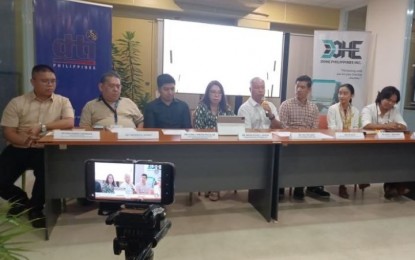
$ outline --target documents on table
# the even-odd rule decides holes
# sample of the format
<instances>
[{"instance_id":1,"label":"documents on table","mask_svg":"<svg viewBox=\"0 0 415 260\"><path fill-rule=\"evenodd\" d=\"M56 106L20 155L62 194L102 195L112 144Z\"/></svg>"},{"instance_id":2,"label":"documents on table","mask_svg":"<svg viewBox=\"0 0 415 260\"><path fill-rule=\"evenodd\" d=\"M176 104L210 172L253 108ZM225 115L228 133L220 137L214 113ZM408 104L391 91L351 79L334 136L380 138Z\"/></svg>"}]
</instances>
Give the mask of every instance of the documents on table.
<instances>
[{"instance_id":1,"label":"documents on table","mask_svg":"<svg viewBox=\"0 0 415 260\"><path fill-rule=\"evenodd\" d=\"M271 133L276 135L280 137L289 137L291 133L289 132L278 131L275 131L271 132Z\"/></svg>"},{"instance_id":2,"label":"documents on table","mask_svg":"<svg viewBox=\"0 0 415 260\"><path fill-rule=\"evenodd\" d=\"M240 140L248 141L263 140L272 140L272 135L271 133L255 132L248 132L244 133L239 133L238 138Z\"/></svg>"},{"instance_id":3,"label":"documents on table","mask_svg":"<svg viewBox=\"0 0 415 260\"><path fill-rule=\"evenodd\" d=\"M186 130L182 129L162 129L163 134L166 135L181 135L181 134L186 132Z\"/></svg>"},{"instance_id":4,"label":"documents on table","mask_svg":"<svg viewBox=\"0 0 415 260\"><path fill-rule=\"evenodd\" d=\"M185 132L181 134L181 139L184 140L218 140L219 138L218 133L216 132Z\"/></svg>"},{"instance_id":5,"label":"documents on table","mask_svg":"<svg viewBox=\"0 0 415 260\"><path fill-rule=\"evenodd\" d=\"M290 140L316 140L329 139L333 139L333 137L329 135L324 134L319 132L297 132L279 131L275 131L271 132L271 133L278 136L279 137L289 137Z\"/></svg>"},{"instance_id":6,"label":"documents on table","mask_svg":"<svg viewBox=\"0 0 415 260\"><path fill-rule=\"evenodd\" d=\"M53 133L53 138L56 139L75 140L86 140L84 141L93 140L100 140L100 132L98 131L94 131L74 130L54 130Z\"/></svg>"},{"instance_id":7,"label":"documents on table","mask_svg":"<svg viewBox=\"0 0 415 260\"><path fill-rule=\"evenodd\" d=\"M376 138L382 140L401 140L405 139L405 136L403 132L379 132L376 134Z\"/></svg>"},{"instance_id":8,"label":"documents on table","mask_svg":"<svg viewBox=\"0 0 415 260\"><path fill-rule=\"evenodd\" d=\"M335 137L318 132L291 132L290 136L289 137L290 140L308 140L312 141L313 140L332 139Z\"/></svg>"},{"instance_id":9,"label":"documents on table","mask_svg":"<svg viewBox=\"0 0 415 260\"><path fill-rule=\"evenodd\" d=\"M364 140L365 138L364 133L362 132L336 132L335 134L335 138L339 140Z\"/></svg>"},{"instance_id":10,"label":"documents on table","mask_svg":"<svg viewBox=\"0 0 415 260\"><path fill-rule=\"evenodd\" d=\"M159 132L157 131L139 131L134 128L113 128L109 130L114 133L117 133L117 136L119 140L159 140Z\"/></svg>"}]
</instances>

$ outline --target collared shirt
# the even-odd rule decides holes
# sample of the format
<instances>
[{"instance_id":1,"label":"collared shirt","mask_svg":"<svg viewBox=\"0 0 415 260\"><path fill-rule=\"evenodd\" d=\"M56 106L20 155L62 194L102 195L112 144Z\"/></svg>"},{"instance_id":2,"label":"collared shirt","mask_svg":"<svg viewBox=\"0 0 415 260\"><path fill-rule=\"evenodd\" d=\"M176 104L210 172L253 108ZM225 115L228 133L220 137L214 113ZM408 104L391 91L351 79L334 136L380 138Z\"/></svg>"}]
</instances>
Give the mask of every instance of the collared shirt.
<instances>
[{"instance_id":1,"label":"collared shirt","mask_svg":"<svg viewBox=\"0 0 415 260\"><path fill-rule=\"evenodd\" d=\"M328 110L327 115L328 128L334 130L343 130L343 123L345 119L344 118L341 113L340 108L340 103L337 103L331 106L330 106ZM346 116L346 118L350 118L351 122L349 130L350 129L355 129L359 128L359 111L356 107L349 105L350 109L348 111L350 114Z\"/></svg>"},{"instance_id":2,"label":"collared shirt","mask_svg":"<svg viewBox=\"0 0 415 260\"><path fill-rule=\"evenodd\" d=\"M271 124L271 120L267 117L265 111L260 104L255 101L251 96L248 100L241 105L238 111L238 116L242 116L245 117L245 128L252 129L270 129ZM271 113L275 116L276 120L279 120L278 112L274 104L269 101L267 101L271 109Z\"/></svg>"},{"instance_id":3,"label":"collared shirt","mask_svg":"<svg viewBox=\"0 0 415 260\"><path fill-rule=\"evenodd\" d=\"M153 190L150 186L147 185L149 184L144 184L140 182L136 184L135 189L138 194L152 194Z\"/></svg>"},{"instance_id":4,"label":"collared shirt","mask_svg":"<svg viewBox=\"0 0 415 260\"><path fill-rule=\"evenodd\" d=\"M123 182L120 186L120 189L123 189L125 192L125 194L132 195L130 194L135 194L136 192L134 185L135 184Z\"/></svg>"},{"instance_id":5,"label":"collared shirt","mask_svg":"<svg viewBox=\"0 0 415 260\"><path fill-rule=\"evenodd\" d=\"M284 128L299 129L314 129L318 128L319 120L319 114L318 107L313 103L307 100L305 103L300 102L297 98L292 98L283 102L280 107L280 120L284 126Z\"/></svg>"},{"instance_id":6,"label":"collared shirt","mask_svg":"<svg viewBox=\"0 0 415 260\"><path fill-rule=\"evenodd\" d=\"M136 128L144 119L142 114L135 103L129 98L123 97L119 99L118 104L116 109L117 115L117 122L115 122L115 118L114 113L111 109L107 107L101 98L98 98L88 102L84 107L81 114L80 125L82 127L89 127L91 128L95 125L104 126L108 127L115 124L120 125L124 127L129 127Z\"/></svg>"},{"instance_id":7,"label":"collared shirt","mask_svg":"<svg viewBox=\"0 0 415 260\"><path fill-rule=\"evenodd\" d=\"M224 115L233 116L234 114L229 108L225 111L223 111L219 108L218 114L216 115L215 116L205 103L201 102L197 107L195 111L194 126L194 128L199 129L216 129L217 127L217 121L218 115Z\"/></svg>"},{"instance_id":8,"label":"collared shirt","mask_svg":"<svg viewBox=\"0 0 415 260\"><path fill-rule=\"evenodd\" d=\"M192 128L191 124L190 115L190 111L188 105L184 102L178 99L174 99L170 105L167 105L158 98L147 104L144 115L144 128L156 128L177 129L181 129Z\"/></svg>"},{"instance_id":9,"label":"collared shirt","mask_svg":"<svg viewBox=\"0 0 415 260\"><path fill-rule=\"evenodd\" d=\"M362 113L362 127L364 127L369 124L373 123L374 124L385 124L394 122L397 123L407 126L406 122L403 119L399 111L396 107L394 107L383 115L382 117L380 109L376 103L373 103L363 108Z\"/></svg>"},{"instance_id":10,"label":"collared shirt","mask_svg":"<svg viewBox=\"0 0 415 260\"><path fill-rule=\"evenodd\" d=\"M65 118L74 118L74 112L71 104L68 98L62 96L54 93L49 99L42 101L36 98L36 96L33 91L23 95L13 98L7 105L3 112L1 122L1 126L17 128L18 133L26 132L34 126L41 124L47 124Z\"/></svg>"}]
</instances>

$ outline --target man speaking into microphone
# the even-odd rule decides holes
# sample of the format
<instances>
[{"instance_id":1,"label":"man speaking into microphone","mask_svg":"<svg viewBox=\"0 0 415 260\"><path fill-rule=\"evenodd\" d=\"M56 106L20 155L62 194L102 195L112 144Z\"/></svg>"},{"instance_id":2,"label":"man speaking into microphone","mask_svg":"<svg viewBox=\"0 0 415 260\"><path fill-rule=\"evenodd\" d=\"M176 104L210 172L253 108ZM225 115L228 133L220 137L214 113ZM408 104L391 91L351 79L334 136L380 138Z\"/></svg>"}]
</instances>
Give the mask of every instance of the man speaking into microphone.
<instances>
[{"instance_id":1,"label":"man speaking into microphone","mask_svg":"<svg viewBox=\"0 0 415 260\"><path fill-rule=\"evenodd\" d=\"M250 82L250 88L251 96L246 102L242 104L238 111L238 116L242 116L245 117L245 128L250 129L278 129L283 128L283 124L279 121L279 117L277 109L274 104L270 102L265 100L265 84L264 80L258 77L254 77Z\"/></svg>"}]
</instances>

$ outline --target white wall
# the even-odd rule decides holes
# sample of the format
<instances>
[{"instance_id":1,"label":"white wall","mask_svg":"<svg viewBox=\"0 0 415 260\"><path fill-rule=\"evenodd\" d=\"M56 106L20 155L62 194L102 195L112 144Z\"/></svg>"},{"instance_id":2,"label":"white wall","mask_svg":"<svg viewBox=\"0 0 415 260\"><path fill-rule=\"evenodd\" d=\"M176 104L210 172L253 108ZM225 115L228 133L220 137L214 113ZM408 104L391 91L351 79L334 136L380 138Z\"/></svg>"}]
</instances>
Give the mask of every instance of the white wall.
<instances>
[{"instance_id":1,"label":"white wall","mask_svg":"<svg viewBox=\"0 0 415 260\"><path fill-rule=\"evenodd\" d=\"M403 101L404 87L403 76L407 66L405 62L407 53L405 53L407 14L408 9L412 0L368 0L366 27L366 31L373 32L375 41L372 46L374 47L372 60L369 64L368 69L369 73L368 82L368 98L367 103L373 103L379 90L388 85L392 85L400 89L402 96L401 100Z\"/></svg>"},{"instance_id":2,"label":"white wall","mask_svg":"<svg viewBox=\"0 0 415 260\"><path fill-rule=\"evenodd\" d=\"M289 61L288 65L287 86L287 92L286 99L293 98L295 95L295 79L302 75L307 75L312 77L313 55L313 42L314 40L313 35L307 35L291 34L290 40ZM281 86L282 89L286 86Z\"/></svg>"}]
</instances>

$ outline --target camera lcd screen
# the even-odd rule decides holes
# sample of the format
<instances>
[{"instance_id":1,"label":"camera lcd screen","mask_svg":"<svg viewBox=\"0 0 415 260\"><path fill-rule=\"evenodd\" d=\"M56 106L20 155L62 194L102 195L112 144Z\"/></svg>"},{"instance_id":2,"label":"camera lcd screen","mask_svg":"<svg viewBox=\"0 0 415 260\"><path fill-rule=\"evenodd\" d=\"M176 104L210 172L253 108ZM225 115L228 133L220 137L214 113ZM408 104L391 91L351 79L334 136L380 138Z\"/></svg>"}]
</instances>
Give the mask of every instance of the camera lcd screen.
<instances>
[{"instance_id":1,"label":"camera lcd screen","mask_svg":"<svg viewBox=\"0 0 415 260\"><path fill-rule=\"evenodd\" d=\"M87 198L100 201L110 201L119 202L168 204L173 201L173 165L164 163L147 162L145 163L136 163L128 161L101 161L91 160L86 162L87 168Z\"/></svg>"}]
</instances>

